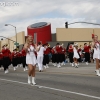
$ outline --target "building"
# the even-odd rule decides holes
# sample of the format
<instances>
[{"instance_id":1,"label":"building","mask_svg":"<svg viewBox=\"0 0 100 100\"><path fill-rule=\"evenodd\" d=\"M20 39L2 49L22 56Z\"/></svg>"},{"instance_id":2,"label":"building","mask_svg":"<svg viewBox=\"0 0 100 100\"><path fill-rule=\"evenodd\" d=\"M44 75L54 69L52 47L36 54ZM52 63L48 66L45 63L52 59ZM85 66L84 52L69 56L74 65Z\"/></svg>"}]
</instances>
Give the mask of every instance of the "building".
<instances>
[{"instance_id":1,"label":"building","mask_svg":"<svg viewBox=\"0 0 100 100\"><path fill-rule=\"evenodd\" d=\"M43 44L49 41L51 41L51 24L46 22L38 22L40 23L36 23L31 25L27 27L27 35L32 35L34 38L34 42L37 43L41 41L42 41Z\"/></svg>"},{"instance_id":2,"label":"building","mask_svg":"<svg viewBox=\"0 0 100 100\"><path fill-rule=\"evenodd\" d=\"M69 42L76 42L80 45L83 45L86 41L88 43L92 41L92 35L93 33L97 35L98 35L100 41L100 28L57 28L56 31L56 41L59 42L66 42L64 41Z\"/></svg>"},{"instance_id":3,"label":"building","mask_svg":"<svg viewBox=\"0 0 100 100\"><path fill-rule=\"evenodd\" d=\"M6 44L8 44L8 47L12 52L14 48L15 50L16 46L15 44L16 40L16 36L12 36L14 37L11 37L7 39L1 40L0 43L0 50L1 50L3 45ZM17 34L17 43L19 43L19 46L23 45L25 42L25 32L23 31L18 33Z\"/></svg>"},{"instance_id":4,"label":"building","mask_svg":"<svg viewBox=\"0 0 100 100\"><path fill-rule=\"evenodd\" d=\"M36 23L31 25L27 27L27 35L32 35L34 38L34 42L37 43L40 41L42 41L43 44L48 42L51 46L52 47L58 43L58 42L62 44L62 42L65 46L66 48L71 41L73 43L76 42L80 45L83 45L84 43L88 43L92 41L92 33L94 33L98 35L100 41L100 28L58 28L56 29L56 33L52 34L51 33L51 24L46 22L38 22L40 23ZM10 38L8 39L2 40L0 42L0 51L1 49L3 44L5 44L5 43L9 45L10 50L13 51L14 48L16 48L16 45L14 45L16 40L16 36L14 36ZM19 43L20 47L21 50L22 46L25 42L25 40L27 36L25 38L25 32L23 31L18 33L17 34L17 43ZM11 40L9 40L10 39L11 39ZM14 40L12 41L11 41L12 40Z\"/></svg>"}]
</instances>

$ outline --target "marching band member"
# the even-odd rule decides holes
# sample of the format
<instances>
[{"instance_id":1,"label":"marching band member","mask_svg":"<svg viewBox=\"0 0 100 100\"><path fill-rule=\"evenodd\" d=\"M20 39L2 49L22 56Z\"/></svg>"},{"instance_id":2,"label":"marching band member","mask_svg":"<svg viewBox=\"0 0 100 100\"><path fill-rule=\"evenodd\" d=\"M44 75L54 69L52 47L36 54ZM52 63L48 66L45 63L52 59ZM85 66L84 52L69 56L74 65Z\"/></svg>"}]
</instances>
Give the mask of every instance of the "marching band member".
<instances>
[{"instance_id":1,"label":"marching band member","mask_svg":"<svg viewBox=\"0 0 100 100\"><path fill-rule=\"evenodd\" d=\"M21 57L22 59L22 55L21 51L17 50L17 69L19 66L22 67L22 60ZM25 72L25 69L24 70Z\"/></svg>"},{"instance_id":2,"label":"marching band member","mask_svg":"<svg viewBox=\"0 0 100 100\"><path fill-rule=\"evenodd\" d=\"M1 51L0 54L0 69L1 71L1 67L3 66L3 55Z\"/></svg>"},{"instance_id":3,"label":"marching band member","mask_svg":"<svg viewBox=\"0 0 100 100\"><path fill-rule=\"evenodd\" d=\"M85 59L86 64L87 66L90 61L90 52L91 46L86 43L84 45Z\"/></svg>"},{"instance_id":4,"label":"marching band member","mask_svg":"<svg viewBox=\"0 0 100 100\"><path fill-rule=\"evenodd\" d=\"M74 53L73 60L74 58L75 67L78 68L78 61L79 57L78 50L78 45L79 44L75 43L73 49Z\"/></svg>"},{"instance_id":5,"label":"marching band member","mask_svg":"<svg viewBox=\"0 0 100 100\"><path fill-rule=\"evenodd\" d=\"M56 67L57 64L55 63L57 63L56 58L57 53L55 47L55 46L51 49L52 57L52 62L55 67Z\"/></svg>"},{"instance_id":6,"label":"marching band member","mask_svg":"<svg viewBox=\"0 0 100 100\"><path fill-rule=\"evenodd\" d=\"M43 63L44 51L46 50L46 46L43 47L41 42L39 42L38 45L39 52L38 50L37 55L37 63L38 61L39 72L43 71Z\"/></svg>"},{"instance_id":7,"label":"marching band member","mask_svg":"<svg viewBox=\"0 0 100 100\"><path fill-rule=\"evenodd\" d=\"M9 57L10 52L11 53L9 49L8 50L7 45L3 45L2 49L3 59L3 64L5 73L6 75L9 71L8 72L9 60L10 62ZM6 62L6 63L5 64L5 62Z\"/></svg>"},{"instance_id":8,"label":"marching band member","mask_svg":"<svg viewBox=\"0 0 100 100\"><path fill-rule=\"evenodd\" d=\"M78 61L81 62L81 58L82 52L82 46L80 45L79 49L78 47L78 51L79 57L80 57ZM79 66L79 63L78 64Z\"/></svg>"},{"instance_id":9,"label":"marching band member","mask_svg":"<svg viewBox=\"0 0 100 100\"><path fill-rule=\"evenodd\" d=\"M23 47L21 52L22 54L21 60L22 58L22 63L24 71L28 70L26 64L26 51L24 49Z\"/></svg>"},{"instance_id":10,"label":"marching band member","mask_svg":"<svg viewBox=\"0 0 100 100\"><path fill-rule=\"evenodd\" d=\"M69 55L69 59L72 66L73 67L74 66L73 61L73 46L74 45L70 44L68 49Z\"/></svg>"},{"instance_id":11,"label":"marching band member","mask_svg":"<svg viewBox=\"0 0 100 100\"><path fill-rule=\"evenodd\" d=\"M96 75L99 76L100 76L99 70L100 68L99 62L100 60L100 42L98 41L98 37L99 36L96 35L92 36L92 38L93 40L92 45L94 49L93 59L96 61Z\"/></svg>"},{"instance_id":12,"label":"marching band member","mask_svg":"<svg viewBox=\"0 0 100 100\"><path fill-rule=\"evenodd\" d=\"M37 60L36 62L36 57L34 52L37 51L38 51L37 45L32 43L34 42L32 41L34 41L32 36L28 36L26 42L25 46L24 44L24 48L26 51L26 63L28 66L28 70L29 68L28 73L28 84L29 84L33 83L31 84L36 85L35 80L35 71ZM31 79L31 75L32 77L32 82Z\"/></svg>"},{"instance_id":13,"label":"marching band member","mask_svg":"<svg viewBox=\"0 0 100 100\"><path fill-rule=\"evenodd\" d=\"M64 44L61 45L62 49L61 55L62 57L62 65L65 65L65 59L66 49L64 48Z\"/></svg>"},{"instance_id":14,"label":"marching band member","mask_svg":"<svg viewBox=\"0 0 100 100\"><path fill-rule=\"evenodd\" d=\"M50 67L48 66L49 62L49 58L50 50L48 43L43 46L46 46L46 50L44 52L43 64L45 69Z\"/></svg>"},{"instance_id":15,"label":"marching band member","mask_svg":"<svg viewBox=\"0 0 100 100\"><path fill-rule=\"evenodd\" d=\"M61 66L61 56L62 48L59 43L57 43L55 48L57 53L56 57L57 63L57 67L60 68Z\"/></svg>"},{"instance_id":16,"label":"marching band member","mask_svg":"<svg viewBox=\"0 0 100 100\"><path fill-rule=\"evenodd\" d=\"M12 63L14 70L15 71L16 71L17 63L16 59L17 61L17 51L18 50L14 49L11 55L12 55Z\"/></svg>"}]
</instances>

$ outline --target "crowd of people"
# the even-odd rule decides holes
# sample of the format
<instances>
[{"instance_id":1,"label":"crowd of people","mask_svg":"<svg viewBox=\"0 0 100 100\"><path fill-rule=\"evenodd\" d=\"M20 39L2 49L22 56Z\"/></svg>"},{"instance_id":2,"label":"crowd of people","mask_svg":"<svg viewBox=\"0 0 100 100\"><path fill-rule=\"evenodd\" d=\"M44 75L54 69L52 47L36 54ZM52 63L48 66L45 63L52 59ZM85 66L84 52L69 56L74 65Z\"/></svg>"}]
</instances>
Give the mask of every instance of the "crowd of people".
<instances>
[{"instance_id":1,"label":"crowd of people","mask_svg":"<svg viewBox=\"0 0 100 100\"><path fill-rule=\"evenodd\" d=\"M81 62L85 62L87 66L90 62L91 62L95 60L96 62L96 69L95 71L97 76L100 76L99 70L100 66L99 64L100 56L100 42L98 40L98 36L93 34L92 36L93 42L88 44L86 43L85 42L83 48L80 44L80 46L78 46L78 43L70 44L67 50L64 46L64 44L57 43L52 49L48 43L44 44L43 45L40 41L38 44L34 44L33 41L34 41L32 36L28 36L26 42L23 46L22 50L18 51L20 50L14 49L12 53L8 48L7 45L3 45L0 54L0 70L2 66L4 69L5 74L7 74L9 71L9 66L13 66L15 72L20 65L20 67L23 66L23 70L25 71L28 70L28 84L36 84L35 81L35 68L38 67L40 73L41 72L42 72L44 68L49 68L49 62L52 62L53 66L60 68L60 67L65 65L69 58L70 65L76 68L80 67L79 66L80 61ZM51 54L51 58L50 56Z\"/></svg>"}]
</instances>

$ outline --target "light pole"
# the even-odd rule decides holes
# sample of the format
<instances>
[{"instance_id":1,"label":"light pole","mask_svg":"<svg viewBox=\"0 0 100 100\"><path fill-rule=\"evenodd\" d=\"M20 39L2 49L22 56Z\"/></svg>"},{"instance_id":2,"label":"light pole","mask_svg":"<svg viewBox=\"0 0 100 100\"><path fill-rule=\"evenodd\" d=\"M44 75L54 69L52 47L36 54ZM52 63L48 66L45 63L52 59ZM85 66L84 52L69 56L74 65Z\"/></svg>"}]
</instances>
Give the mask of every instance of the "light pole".
<instances>
[{"instance_id":1,"label":"light pole","mask_svg":"<svg viewBox=\"0 0 100 100\"><path fill-rule=\"evenodd\" d=\"M16 26L9 24L5 24L5 26L9 26L9 25L15 28L15 32L16 40L16 48L17 46L17 33Z\"/></svg>"}]
</instances>

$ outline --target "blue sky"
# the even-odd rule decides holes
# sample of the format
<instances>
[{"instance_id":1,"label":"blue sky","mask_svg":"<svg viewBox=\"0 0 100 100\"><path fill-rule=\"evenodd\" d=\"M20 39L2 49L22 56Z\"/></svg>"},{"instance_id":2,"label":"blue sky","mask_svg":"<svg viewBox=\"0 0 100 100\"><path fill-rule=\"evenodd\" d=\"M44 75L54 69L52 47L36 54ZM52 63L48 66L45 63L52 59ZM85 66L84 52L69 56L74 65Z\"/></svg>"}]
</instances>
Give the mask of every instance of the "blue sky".
<instances>
[{"instance_id":1,"label":"blue sky","mask_svg":"<svg viewBox=\"0 0 100 100\"><path fill-rule=\"evenodd\" d=\"M6 23L15 25L17 27L17 31L19 32L21 31L25 31L26 36L27 34L27 26L28 26L34 23L39 22L50 22L52 26L52 33L54 33L56 32L56 28L64 28L65 26L65 22L68 21L69 23L79 21L84 21L89 22L100 23L100 13L99 15L100 9L100 0L64 0L26 0L28 1L22 0L12 0L13 3L17 2L19 4L16 6L4 6L0 5L0 34L7 37L13 36L15 34L14 31L13 27L7 26L9 27L5 27L4 24ZM82 28L87 27L85 28L91 27L98 27L100 26L95 26L83 24L75 24L68 27L71 28ZM5 3L9 3L12 1L8 0L0 0L0 4L2 4L4 1Z\"/></svg>"}]
</instances>

